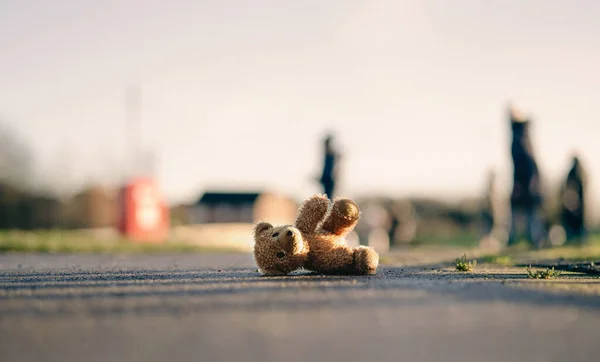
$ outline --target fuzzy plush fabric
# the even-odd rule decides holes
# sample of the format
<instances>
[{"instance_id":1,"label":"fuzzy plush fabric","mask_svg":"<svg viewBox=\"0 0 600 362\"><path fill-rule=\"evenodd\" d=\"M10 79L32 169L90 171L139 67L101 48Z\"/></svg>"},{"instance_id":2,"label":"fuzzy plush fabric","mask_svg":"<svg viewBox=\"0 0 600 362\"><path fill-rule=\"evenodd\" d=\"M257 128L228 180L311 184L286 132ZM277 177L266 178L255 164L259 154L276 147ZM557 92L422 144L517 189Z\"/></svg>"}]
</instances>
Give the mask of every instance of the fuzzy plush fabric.
<instances>
[{"instance_id":1,"label":"fuzzy plush fabric","mask_svg":"<svg viewBox=\"0 0 600 362\"><path fill-rule=\"evenodd\" d=\"M345 239L346 235L354 229L360 217L360 210L357 204L350 199L342 198L336 198L332 203L326 195L317 194L304 201L299 209L297 217L293 225L274 226L267 222L260 222L255 225L254 232L254 257L259 270L265 275L285 275L295 270L304 269L324 274L376 274L379 261L379 256L375 250L369 247L363 246L352 248L348 246Z\"/></svg>"}]
</instances>

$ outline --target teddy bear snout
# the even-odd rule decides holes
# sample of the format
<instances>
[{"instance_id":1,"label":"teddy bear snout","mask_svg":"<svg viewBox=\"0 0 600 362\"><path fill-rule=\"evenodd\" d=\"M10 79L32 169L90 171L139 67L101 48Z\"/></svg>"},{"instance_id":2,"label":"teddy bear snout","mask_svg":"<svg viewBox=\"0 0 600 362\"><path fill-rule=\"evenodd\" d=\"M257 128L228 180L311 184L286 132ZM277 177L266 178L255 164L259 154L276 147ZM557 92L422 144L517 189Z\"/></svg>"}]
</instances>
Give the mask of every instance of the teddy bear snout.
<instances>
[{"instance_id":1,"label":"teddy bear snout","mask_svg":"<svg viewBox=\"0 0 600 362\"><path fill-rule=\"evenodd\" d=\"M296 236L293 230L289 229L287 231L283 231L279 233L278 238L279 243L280 243L283 250L287 252L293 252L294 246L294 244L296 240Z\"/></svg>"}]
</instances>

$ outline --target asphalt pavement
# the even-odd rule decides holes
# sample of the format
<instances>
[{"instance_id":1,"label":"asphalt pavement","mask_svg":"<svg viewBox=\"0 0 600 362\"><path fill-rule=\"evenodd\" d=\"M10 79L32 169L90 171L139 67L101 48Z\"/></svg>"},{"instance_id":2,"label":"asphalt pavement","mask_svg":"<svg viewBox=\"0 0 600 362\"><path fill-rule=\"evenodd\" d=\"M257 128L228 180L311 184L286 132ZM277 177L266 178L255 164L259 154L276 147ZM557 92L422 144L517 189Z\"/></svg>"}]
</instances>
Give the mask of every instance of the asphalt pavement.
<instances>
[{"instance_id":1,"label":"asphalt pavement","mask_svg":"<svg viewBox=\"0 0 600 362\"><path fill-rule=\"evenodd\" d=\"M600 355L600 295L580 289L548 288L511 270L478 270L473 273L458 273L439 265L408 265L382 266L375 276L322 276L303 273L285 277L263 277L259 275L250 254L109 255L0 254L0 362L53 361L59 362L154 361L166 362L185 361L409 361L478 361L595 361ZM566 275L554 282L598 286L599 278Z\"/></svg>"}]
</instances>

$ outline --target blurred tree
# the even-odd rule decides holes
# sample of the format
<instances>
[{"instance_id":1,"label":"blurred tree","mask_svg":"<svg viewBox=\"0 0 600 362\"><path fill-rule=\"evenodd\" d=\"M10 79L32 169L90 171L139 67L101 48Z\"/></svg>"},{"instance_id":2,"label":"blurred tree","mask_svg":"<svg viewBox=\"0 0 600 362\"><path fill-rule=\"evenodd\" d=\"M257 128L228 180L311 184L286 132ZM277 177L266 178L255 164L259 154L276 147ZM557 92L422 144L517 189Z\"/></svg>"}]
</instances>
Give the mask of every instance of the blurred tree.
<instances>
[{"instance_id":1,"label":"blurred tree","mask_svg":"<svg viewBox=\"0 0 600 362\"><path fill-rule=\"evenodd\" d=\"M4 123L0 121L0 183L9 185L23 189L27 189L32 185L33 171L33 163L34 159L31 151L19 136L15 130L11 129Z\"/></svg>"},{"instance_id":2,"label":"blurred tree","mask_svg":"<svg viewBox=\"0 0 600 362\"><path fill-rule=\"evenodd\" d=\"M34 194L33 189L35 184L34 165L34 159L32 151L20 137L15 130L10 128L7 124L0 122L0 228L22 229L51 228L59 225L60 203L50 196Z\"/></svg>"}]
</instances>

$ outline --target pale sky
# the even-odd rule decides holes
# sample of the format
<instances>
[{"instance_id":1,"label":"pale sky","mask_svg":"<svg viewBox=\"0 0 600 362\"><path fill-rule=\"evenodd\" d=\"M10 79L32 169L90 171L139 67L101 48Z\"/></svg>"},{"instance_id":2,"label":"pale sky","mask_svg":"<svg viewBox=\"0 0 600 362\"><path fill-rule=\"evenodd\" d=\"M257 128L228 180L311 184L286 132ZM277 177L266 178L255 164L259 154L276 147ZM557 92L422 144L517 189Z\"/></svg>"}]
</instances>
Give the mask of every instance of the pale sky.
<instances>
[{"instance_id":1,"label":"pale sky","mask_svg":"<svg viewBox=\"0 0 600 362\"><path fill-rule=\"evenodd\" d=\"M142 87L142 142L157 154L157 178L170 202L192 201L206 189L216 187L271 188L302 198L321 189L311 179L321 168L321 137L326 130L334 130L345 157L340 192L350 197L367 193L388 194L472 195L483 191L487 167L495 167L505 181L510 180L509 128L505 108L509 100L534 118L533 141L545 179L553 182L568 172L570 151L578 150L591 176L590 192L597 196L600 183L600 2L593 0L513 0L391 1L170 0L0 0L0 118L18 130L37 151L41 176L66 186L79 184L94 177L103 179L126 165L125 89L132 84Z\"/></svg>"}]
</instances>

